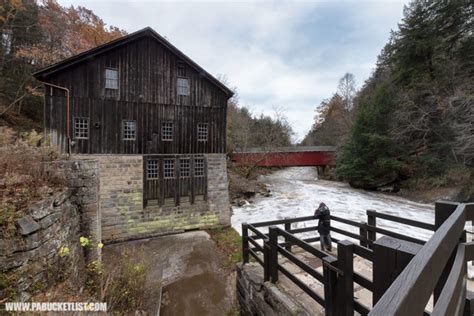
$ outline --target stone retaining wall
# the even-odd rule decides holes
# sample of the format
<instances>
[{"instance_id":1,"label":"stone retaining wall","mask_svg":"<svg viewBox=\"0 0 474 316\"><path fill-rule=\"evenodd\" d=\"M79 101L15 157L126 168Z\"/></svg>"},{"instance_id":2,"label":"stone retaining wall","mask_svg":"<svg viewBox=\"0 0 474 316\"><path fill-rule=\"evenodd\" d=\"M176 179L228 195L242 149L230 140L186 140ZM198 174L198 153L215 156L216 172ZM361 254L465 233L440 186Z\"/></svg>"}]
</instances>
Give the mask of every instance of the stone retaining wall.
<instances>
[{"instance_id":1,"label":"stone retaining wall","mask_svg":"<svg viewBox=\"0 0 474 316\"><path fill-rule=\"evenodd\" d=\"M71 202L79 207L80 215L81 230L83 235L91 238L97 242L101 240L101 231L99 205L99 168L96 161L90 160L59 160L47 164L45 168L50 177L54 177L60 179L71 191Z\"/></svg>"},{"instance_id":2,"label":"stone retaining wall","mask_svg":"<svg viewBox=\"0 0 474 316\"><path fill-rule=\"evenodd\" d=\"M230 225L231 211L229 201L226 162L226 154L207 154L208 176L208 201L197 202L193 205L187 204L175 207L169 207L149 206L143 209L143 156L139 155L82 155L77 157L92 164L95 163L98 171L98 195L101 223L101 234L103 242L113 242L159 235L193 229L201 229L221 225Z\"/></svg>"},{"instance_id":3,"label":"stone retaining wall","mask_svg":"<svg viewBox=\"0 0 474 316\"><path fill-rule=\"evenodd\" d=\"M9 236L0 236L0 297L8 297L14 300L26 301L34 294L46 288L65 277L70 284L76 286L83 283L85 272L84 252L79 242L80 232L80 214L79 209L71 200L73 191L69 189L54 195L40 202L32 204L21 218L16 220L16 232ZM67 247L69 253L63 257L59 256L60 247Z\"/></svg>"},{"instance_id":4,"label":"stone retaining wall","mask_svg":"<svg viewBox=\"0 0 474 316\"><path fill-rule=\"evenodd\" d=\"M305 316L314 315L315 313L308 310L277 286L269 282L264 282L263 277L263 268L259 265L255 263L245 264L246 265L239 264L237 267L237 296L241 311L242 316L264 315L287 316Z\"/></svg>"}]
</instances>

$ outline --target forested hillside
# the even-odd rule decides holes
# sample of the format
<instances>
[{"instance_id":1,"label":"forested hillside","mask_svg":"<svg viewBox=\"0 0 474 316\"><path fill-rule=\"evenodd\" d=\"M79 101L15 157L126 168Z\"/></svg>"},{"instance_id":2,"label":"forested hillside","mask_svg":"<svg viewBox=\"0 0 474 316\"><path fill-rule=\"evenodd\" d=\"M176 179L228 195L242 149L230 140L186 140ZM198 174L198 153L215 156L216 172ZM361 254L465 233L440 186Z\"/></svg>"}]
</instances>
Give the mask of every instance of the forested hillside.
<instances>
[{"instance_id":1,"label":"forested hillside","mask_svg":"<svg viewBox=\"0 0 474 316\"><path fill-rule=\"evenodd\" d=\"M356 110L355 95L356 97L356 89L355 78L353 74L347 73L339 80L338 91L328 100L323 100L318 107L314 122L312 127L301 143L301 145L308 146L318 145L325 146L335 146L339 148L344 144L347 139L353 121L353 117Z\"/></svg>"},{"instance_id":2,"label":"forested hillside","mask_svg":"<svg viewBox=\"0 0 474 316\"><path fill-rule=\"evenodd\" d=\"M227 126L227 151L230 152L238 150L243 150L254 147L261 147L265 148L289 146L292 145L293 130L284 113L281 109L275 108L274 112L271 116L263 114L257 115L252 113L249 107L239 104L237 95L228 101Z\"/></svg>"},{"instance_id":3,"label":"forested hillside","mask_svg":"<svg viewBox=\"0 0 474 316\"><path fill-rule=\"evenodd\" d=\"M426 180L428 184L441 185L456 181L466 181L467 169L474 161L474 2L465 0L455 1L422 1L416 0L405 8L404 18L379 57L377 67L372 77L367 81L358 98L359 107L350 138L345 146L338 165L338 174L354 185L367 188L374 187L395 181L409 179Z\"/></svg>"},{"instance_id":4,"label":"forested hillside","mask_svg":"<svg viewBox=\"0 0 474 316\"><path fill-rule=\"evenodd\" d=\"M450 1L433 1L415 0L405 7L403 20L399 24L399 29L392 32L390 39L380 54L375 71L358 93L355 102L355 119L339 154L337 174L354 186L372 189L388 184L399 183L415 188L454 185L465 185L465 196L472 194L472 170L474 160L474 3L468 0Z\"/></svg>"},{"instance_id":5,"label":"forested hillside","mask_svg":"<svg viewBox=\"0 0 474 316\"><path fill-rule=\"evenodd\" d=\"M122 36L125 32L116 27L108 26L90 10L80 6L67 8L60 6L55 0L0 0L0 32L1 36L0 49L0 125L8 125L21 130L28 130L41 127L43 111L40 84L32 77L32 73L36 70L65 58Z\"/></svg>"}]
</instances>

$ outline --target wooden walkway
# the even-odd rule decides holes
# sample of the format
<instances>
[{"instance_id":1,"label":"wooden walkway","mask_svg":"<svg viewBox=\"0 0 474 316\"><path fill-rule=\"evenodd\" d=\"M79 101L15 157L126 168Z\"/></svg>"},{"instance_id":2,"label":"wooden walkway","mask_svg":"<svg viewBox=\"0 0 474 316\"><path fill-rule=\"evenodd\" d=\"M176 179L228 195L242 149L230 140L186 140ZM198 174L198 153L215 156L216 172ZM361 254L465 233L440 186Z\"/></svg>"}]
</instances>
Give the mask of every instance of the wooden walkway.
<instances>
[{"instance_id":1,"label":"wooden walkway","mask_svg":"<svg viewBox=\"0 0 474 316\"><path fill-rule=\"evenodd\" d=\"M359 235L333 227L333 231L348 237L354 241L333 239L337 246L333 253L322 252L316 244L319 240L319 236L299 238L295 235L317 231L315 226L307 225L303 228L292 228L295 223L314 221L313 216L242 225L243 247L243 261L248 263L251 257L263 267L264 279L283 287L295 296L313 300L313 312L328 315L352 315L356 312L363 315L461 315L465 312L472 313L471 304L471 294L466 290L474 287L472 283L466 281L466 262L474 259L474 243L466 243L464 223L474 219L474 204L461 204L445 202L438 202L435 208L435 225L372 211L367 212L367 222L359 223L342 218L331 216L333 221L355 226L359 228ZM377 218L392 221L408 227L416 227L434 231L434 236L427 241L418 239L377 227Z\"/></svg>"}]
</instances>

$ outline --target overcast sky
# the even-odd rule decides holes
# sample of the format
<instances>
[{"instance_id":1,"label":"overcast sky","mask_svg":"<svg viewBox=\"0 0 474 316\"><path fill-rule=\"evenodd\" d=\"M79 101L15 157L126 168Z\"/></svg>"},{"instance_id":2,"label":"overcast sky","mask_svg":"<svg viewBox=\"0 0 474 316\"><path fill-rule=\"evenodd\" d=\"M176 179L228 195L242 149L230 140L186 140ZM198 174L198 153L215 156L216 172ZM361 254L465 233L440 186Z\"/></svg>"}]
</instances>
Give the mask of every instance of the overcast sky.
<instances>
[{"instance_id":1,"label":"overcast sky","mask_svg":"<svg viewBox=\"0 0 474 316\"><path fill-rule=\"evenodd\" d=\"M300 140L311 127L316 108L322 100L329 97L336 91L339 78L347 72L354 73L359 88L374 69L377 56L388 39L391 29L396 29L402 15L404 1L386 0L320 1L200 1L87 0L58 0L62 6L80 5L91 9L108 24L120 27L130 33L149 25L213 75L226 75L231 88L236 87L241 104L250 107L254 113L274 114L274 108L283 108L296 133L296 139Z\"/></svg>"}]
</instances>

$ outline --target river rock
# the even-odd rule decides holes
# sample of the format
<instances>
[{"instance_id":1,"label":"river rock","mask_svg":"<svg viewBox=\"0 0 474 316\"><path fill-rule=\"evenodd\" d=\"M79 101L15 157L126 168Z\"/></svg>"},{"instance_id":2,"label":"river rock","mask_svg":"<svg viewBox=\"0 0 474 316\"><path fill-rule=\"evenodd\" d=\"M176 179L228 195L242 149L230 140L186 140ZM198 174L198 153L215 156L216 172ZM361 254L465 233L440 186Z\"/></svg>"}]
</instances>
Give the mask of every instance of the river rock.
<instances>
[{"instance_id":1,"label":"river rock","mask_svg":"<svg viewBox=\"0 0 474 316\"><path fill-rule=\"evenodd\" d=\"M264 197L271 197L272 195L271 191L267 190L269 191L265 192Z\"/></svg>"},{"instance_id":2,"label":"river rock","mask_svg":"<svg viewBox=\"0 0 474 316\"><path fill-rule=\"evenodd\" d=\"M239 207L243 207L242 206L250 204L247 200L242 199L238 201L237 204Z\"/></svg>"}]
</instances>

